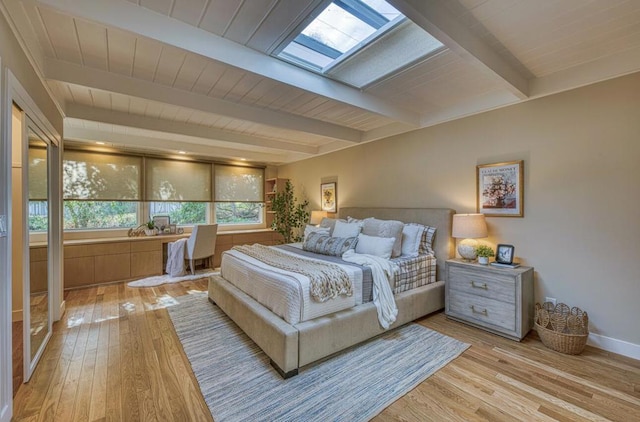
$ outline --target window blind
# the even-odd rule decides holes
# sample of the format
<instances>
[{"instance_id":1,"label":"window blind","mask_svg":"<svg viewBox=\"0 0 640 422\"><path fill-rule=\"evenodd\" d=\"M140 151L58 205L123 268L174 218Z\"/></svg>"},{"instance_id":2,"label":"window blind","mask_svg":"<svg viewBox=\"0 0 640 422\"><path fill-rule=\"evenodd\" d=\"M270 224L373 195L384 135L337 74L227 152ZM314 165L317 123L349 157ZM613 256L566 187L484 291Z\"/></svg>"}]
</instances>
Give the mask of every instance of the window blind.
<instances>
[{"instance_id":1,"label":"window blind","mask_svg":"<svg viewBox=\"0 0 640 422\"><path fill-rule=\"evenodd\" d=\"M46 201L48 197L47 192L47 179L48 175L47 154L47 148L29 146L28 151L28 199L34 201Z\"/></svg>"},{"instance_id":2,"label":"window blind","mask_svg":"<svg viewBox=\"0 0 640 422\"><path fill-rule=\"evenodd\" d=\"M63 199L78 200L117 201L130 200L137 201L141 199L141 192L142 158L140 157L68 150L64 152L63 167Z\"/></svg>"},{"instance_id":3,"label":"window blind","mask_svg":"<svg viewBox=\"0 0 640 422\"><path fill-rule=\"evenodd\" d=\"M211 164L205 163L146 158L145 163L145 201L210 202L212 193L211 184Z\"/></svg>"},{"instance_id":4,"label":"window blind","mask_svg":"<svg viewBox=\"0 0 640 422\"><path fill-rule=\"evenodd\" d=\"M215 189L214 202L264 202L264 169L223 165L214 165L215 185Z\"/></svg>"}]
</instances>

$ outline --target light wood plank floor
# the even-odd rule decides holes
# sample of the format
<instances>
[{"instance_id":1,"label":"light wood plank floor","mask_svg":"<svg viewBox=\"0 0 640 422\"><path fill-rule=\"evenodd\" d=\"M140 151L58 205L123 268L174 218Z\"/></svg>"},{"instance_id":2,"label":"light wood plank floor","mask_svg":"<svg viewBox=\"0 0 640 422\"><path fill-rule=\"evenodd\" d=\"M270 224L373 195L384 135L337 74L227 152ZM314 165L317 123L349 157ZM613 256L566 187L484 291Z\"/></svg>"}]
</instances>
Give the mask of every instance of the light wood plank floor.
<instances>
[{"instance_id":1,"label":"light wood plank floor","mask_svg":"<svg viewBox=\"0 0 640 422\"><path fill-rule=\"evenodd\" d=\"M153 288L134 289L122 284L66 292L67 312L62 320L54 325L54 333L41 362L29 383L21 386L14 402L14 421L136 421L140 420L185 421L212 420L165 309L174 303L174 297L206 290L206 281L200 280ZM589 348L581 356L565 356L546 349L532 332L521 344L448 320L440 313L420 320L423 325L472 344L464 354L383 411L375 421L524 420L601 420L634 421L640 417L640 362Z\"/></svg>"}]
</instances>

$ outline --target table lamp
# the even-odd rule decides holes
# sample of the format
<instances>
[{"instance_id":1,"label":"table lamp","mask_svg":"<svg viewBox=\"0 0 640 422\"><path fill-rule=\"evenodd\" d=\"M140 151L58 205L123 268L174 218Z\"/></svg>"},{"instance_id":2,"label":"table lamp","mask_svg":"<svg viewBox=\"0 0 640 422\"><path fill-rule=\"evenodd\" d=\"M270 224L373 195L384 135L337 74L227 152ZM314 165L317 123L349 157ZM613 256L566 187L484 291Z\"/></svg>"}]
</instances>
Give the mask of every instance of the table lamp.
<instances>
[{"instance_id":1,"label":"table lamp","mask_svg":"<svg viewBox=\"0 0 640 422\"><path fill-rule=\"evenodd\" d=\"M309 224L318 226L322 220L322 219L327 217L327 211L322 211L316 210L318 211L311 211L310 221Z\"/></svg>"},{"instance_id":2,"label":"table lamp","mask_svg":"<svg viewBox=\"0 0 640 422\"><path fill-rule=\"evenodd\" d=\"M452 237L457 238L462 238L458 245L457 250L461 257L468 261L475 260L477 257L476 250L478 243L475 238L483 238L488 236L486 223L484 214L455 214L453 218Z\"/></svg>"}]
</instances>

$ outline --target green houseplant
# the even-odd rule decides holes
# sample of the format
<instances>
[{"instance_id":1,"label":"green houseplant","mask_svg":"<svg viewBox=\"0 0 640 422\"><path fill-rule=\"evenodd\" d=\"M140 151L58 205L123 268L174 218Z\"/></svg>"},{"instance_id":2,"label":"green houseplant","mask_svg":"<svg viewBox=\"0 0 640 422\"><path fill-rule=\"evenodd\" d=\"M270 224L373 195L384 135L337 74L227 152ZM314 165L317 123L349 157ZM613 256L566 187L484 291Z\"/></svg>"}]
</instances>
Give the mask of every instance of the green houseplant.
<instances>
[{"instance_id":1,"label":"green houseplant","mask_svg":"<svg viewBox=\"0 0 640 422\"><path fill-rule=\"evenodd\" d=\"M285 243L297 242L302 240L302 232L301 228L307 223L310 215L309 211L307 210L308 204L307 200L300 202L296 200L292 183L287 180L283 191L276 193L272 201L271 209L274 213L274 217L272 227L275 231L282 235Z\"/></svg>"},{"instance_id":2,"label":"green houseplant","mask_svg":"<svg viewBox=\"0 0 640 422\"><path fill-rule=\"evenodd\" d=\"M495 256L495 254L494 250L490 247L486 245L479 245L476 249L476 253L478 257L478 261L479 263L484 265L488 264L489 258Z\"/></svg>"},{"instance_id":3,"label":"green houseplant","mask_svg":"<svg viewBox=\"0 0 640 422\"><path fill-rule=\"evenodd\" d=\"M146 223L144 224L145 230L145 234L148 235L153 235L157 234L156 229L155 223L152 218Z\"/></svg>"}]
</instances>

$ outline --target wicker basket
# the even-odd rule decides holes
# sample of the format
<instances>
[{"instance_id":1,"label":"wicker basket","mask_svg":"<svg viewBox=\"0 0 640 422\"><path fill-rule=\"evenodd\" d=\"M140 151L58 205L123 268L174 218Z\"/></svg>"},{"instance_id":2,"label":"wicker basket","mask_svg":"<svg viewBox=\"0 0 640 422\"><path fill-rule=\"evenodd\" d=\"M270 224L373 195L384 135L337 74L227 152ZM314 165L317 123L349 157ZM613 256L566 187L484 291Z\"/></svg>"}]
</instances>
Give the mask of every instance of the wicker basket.
<instances>
[{"instance_id":1,"label":"wicker basket","mask_svg":"<svg viewBox=\"0 0 640 422\"><path fill-rule=\"evenodd\" d=\"M567 304L561 303L555 306L551 302L546 302L541 305L536 302L535 315L535 328L544 345L551 349L562 353L575 355L580 353L584 350L588 337L588 314L577 307L570 308Z\"/></svg>"}]
</instances>

